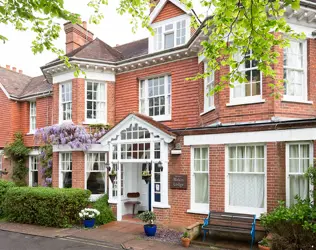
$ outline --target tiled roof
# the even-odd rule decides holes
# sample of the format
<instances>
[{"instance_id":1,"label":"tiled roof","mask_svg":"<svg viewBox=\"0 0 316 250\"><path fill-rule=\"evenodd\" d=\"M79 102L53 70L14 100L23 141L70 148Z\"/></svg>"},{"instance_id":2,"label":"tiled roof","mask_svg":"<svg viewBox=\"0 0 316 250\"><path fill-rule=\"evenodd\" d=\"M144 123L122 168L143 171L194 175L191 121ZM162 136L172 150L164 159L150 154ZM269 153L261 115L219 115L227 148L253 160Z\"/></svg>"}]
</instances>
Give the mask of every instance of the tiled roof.
<instances>
[{"instance_id":1,"label":"tiled roof","mask_svg":"<svg viewBox=\"0 0 316 250\"><path fill-rule=\"evenodd\" d=\"M33 78L29 76L4 68L0 67L0 82L11 97L20 98L24 97L43 93L52 90L51 84L47 83L46 79L42 76L35 77Z\"/></svg>"},{"instance_id":2,"label":"tiled roof","mask_svg":"<svg viewBox=\"0 0 316 250\"><path fill-rule=\"evenodd\" d=\"M126 59L139 56L148 54L148 38L144 38L146 39L143 39L132 42L114 47L116 50L120 51L124 58L125 59Z\"/></svg>"},{"instance_id":3,"label":"tiled roof","mask_svg":"<svg viewBox=\"0 0 316 250\"><path fill-rule=\"evenodd\" d=\"M38 76L31 79L31 80L27 85L21 94L20 98L21 97L25 97L39 94L44 93L50 91L52 91L52 84L48 83L48 82L44 76L42 75L43 76Z\"/></svg>"}]
</instances>

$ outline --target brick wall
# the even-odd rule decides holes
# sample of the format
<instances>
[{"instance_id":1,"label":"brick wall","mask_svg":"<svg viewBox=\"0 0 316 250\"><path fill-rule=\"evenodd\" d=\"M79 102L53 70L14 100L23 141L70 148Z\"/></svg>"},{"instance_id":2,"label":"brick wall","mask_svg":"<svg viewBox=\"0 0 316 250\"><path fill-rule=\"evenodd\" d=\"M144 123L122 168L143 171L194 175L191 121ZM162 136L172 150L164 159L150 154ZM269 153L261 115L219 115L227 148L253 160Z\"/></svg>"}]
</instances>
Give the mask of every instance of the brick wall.
<instances>
[{"instance_id":1,"label":"brick wall","mask_svg":"<svg viewBox=\"0 0 316 250\"><path fill-rule=\"evenodd\" d=\"M198 81L187 81L185 78L195 76L198 71L198 61L196 57L175 62L168 63L161 65L148 68L125 73L119 74L116 77L116 90L115 94L116 108L116 124L118 122L131 112L139 111L139 79L146 78L153 76L170 74L172 79L172 93L171 100L172 98L171 121L162 122L172 128L181 128L197 126L199 122L198 93Z\"/></svg>"},{"instance_id":2,"label":"brick wall","mask_svg":"<svg viewBox=\"0 0 316 250\"><path fill-rule=\"evenodd\" d=\"M178 16L185 14L185 12L176 6L172 3L168 1L164 7L158 15L153 22L153 23L162 21Z\"/></svg>"},{"instance_id":3,"label":"brick wall","mask_svg":"<svg viewBox=\"0 0 316 250\"><path fill-rule=\"evenodd\" d=\"M85 79L81 78L77 78L79 79L73 79L72 82L72 121L76 124L82 124L85 120Z\"/></svg>"},{"instance_id":4,"label":"brick wall","mask_svg":"<svg viewBox=\"0 0 316 250\"><path fill-rule=\"evenodd\" d=\"M0 90L0 115L1 113L0 125L1 129L0 130L0 148L3 148L8 141L10 140L11 132L11 125L12 125L10 117L11 117L11 101L9 100L8 99L1 89Z\"/></svg>"},{"instance_id":5,"label":"brick wall","mask_svg":"<svg viewBox=\"0 0 316 250\"><path fill-rule=\"evenodd\" d=\"M115 103L115 82L107 82L107 123L113 126L114 124L115 126L115 109L116 111Z\"/></svg>"},{"instance_id":6,"label":"brick wall","mask_svg":"<svg viewBox=\"0 0 316 250\"><path fill-rule=\"evenodd\" d=\"M59 187L59 153L54 152L53 154L53 158L52 175L52 186L55 187Z\"/></svg>"},{"instance_id":7,"label":"brick wall","mask_svg":"<svg viewBox=\"0 0 316 250\"><path fill-rule=\"evenodd\" d=\"M84 153L82 152L78 152L74 151L73 153L72 151L72 187L75 188L79 188L84 189L85 187L85 173L84 169L85 169L84 157Z\"/></svg>"}]
</instances>

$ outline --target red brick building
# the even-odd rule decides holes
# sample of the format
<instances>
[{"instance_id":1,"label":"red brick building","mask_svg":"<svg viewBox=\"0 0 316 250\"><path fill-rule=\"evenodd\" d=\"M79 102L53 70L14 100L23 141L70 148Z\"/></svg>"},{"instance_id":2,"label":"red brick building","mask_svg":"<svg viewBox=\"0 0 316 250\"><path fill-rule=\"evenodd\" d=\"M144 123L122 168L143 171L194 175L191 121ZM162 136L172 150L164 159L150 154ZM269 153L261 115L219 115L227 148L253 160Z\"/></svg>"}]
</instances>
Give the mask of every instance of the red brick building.
<instances>
[{"instance_id":1,"label":"red brick building","mask_svg":"<svg viewBox=\"0 0 316 250\"><path fill-rule=\"evenodd\" d=\"M160 0L150 15L150 23L156 32L155 36L114 47L94 37L85 24L81 25L65 24L67 54L71 63L78 64L87 75L75 78L72 71L68 69L58 60L49 63L41 68L44 76L33 79L8 69L0 68L0 100L3 117L0 135L0 147L11 140L14 131L22 131L30 148L36 146L28 134L36 128L70 121L79 125L103 123L114 127L95 144L86 151L74 150L67 146L54 147L53 168L53 186L85 188L92 191L92 199L104 193L109 193L110 202L119 220L132 213L132 206L125 202L137 199L140 203L138 210L153 209L161 222L189 224L205 217L209 210L246 213L259 215L274 208L279 200L285 200L288 205L293 204L296 193L305 198L310 188L308 183L303 177L303 173L312 163L315 153L316 125L316 35L316 4L301 2L301 9L295 12L288 8L286 15L288 22L295 31L305 31L306 39L301 41L291 41L291 47L285 50L275 48L280 54L278 64L274 66L280 79L287 79L282 98L276 99L271 96L273 90L267 85L272 80L265 79L257 68L255 61L247 61L242 69L249 77L249 82L225 89L213 97L206 94L230 68L224 66L205 80L187 81L186 79L206 70L204 58L197 53L201 50L200 42L206 38L200 29L192 31L190 27L191 13L177 0ZM109 180L107 164L118 173L113 185ZM147 185L142 179L142 171L151 171L151 182ZM2 168L7 167L10 173L8 160L2 158ZM140 198L130 198L128 193L140 193ZM35 161L30 159L30 167Z\"/></svg>"}]
</instances>

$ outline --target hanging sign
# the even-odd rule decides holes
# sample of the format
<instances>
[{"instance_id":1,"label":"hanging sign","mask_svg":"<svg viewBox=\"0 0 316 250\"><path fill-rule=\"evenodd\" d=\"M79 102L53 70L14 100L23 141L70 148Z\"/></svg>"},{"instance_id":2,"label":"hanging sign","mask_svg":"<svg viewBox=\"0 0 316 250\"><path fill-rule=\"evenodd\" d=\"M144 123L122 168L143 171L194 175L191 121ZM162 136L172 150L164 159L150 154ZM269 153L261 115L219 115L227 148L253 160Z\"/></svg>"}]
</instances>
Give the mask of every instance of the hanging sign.
<instances>
[{"instance_id":1,"label":"hanging sign","mask_svg":"<svg viewBox=\"0 0 316 250\"><path fill-rule=\"evenodd\" d=\"M170 180L171 178L170 184L170 188L173 189L187 189L187 175L170 175Z\"/></svg>"}]
</instances>

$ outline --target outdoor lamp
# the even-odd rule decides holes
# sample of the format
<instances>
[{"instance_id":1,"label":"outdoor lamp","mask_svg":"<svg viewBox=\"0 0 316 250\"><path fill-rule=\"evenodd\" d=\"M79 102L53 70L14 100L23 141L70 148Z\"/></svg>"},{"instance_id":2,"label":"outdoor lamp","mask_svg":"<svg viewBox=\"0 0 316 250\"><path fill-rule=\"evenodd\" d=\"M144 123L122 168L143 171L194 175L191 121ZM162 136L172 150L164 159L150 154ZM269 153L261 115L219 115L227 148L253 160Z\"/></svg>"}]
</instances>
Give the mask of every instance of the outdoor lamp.
<instances>
[{"instance_id":1,"label":"outdoor lamp","mask_svg":"<svg viewBox=\"0 0 316 250\"><path fill-rule=\"evenodd\" d=\"M163 171L163 165L161 161L160 161L156 164L158 164L158 169L161 171Z\"/></svg>"},{"instance_id":2,"label":"outdoor lamp","mask_svg":"<svg viewBox=\"0 0 316 250\"><path fill-rule=\"evenodd\" d=\"M105 164L105 168L109 171L111 170L110 164L106 163L108 164Z\"/></svg>"}]
</instances>

